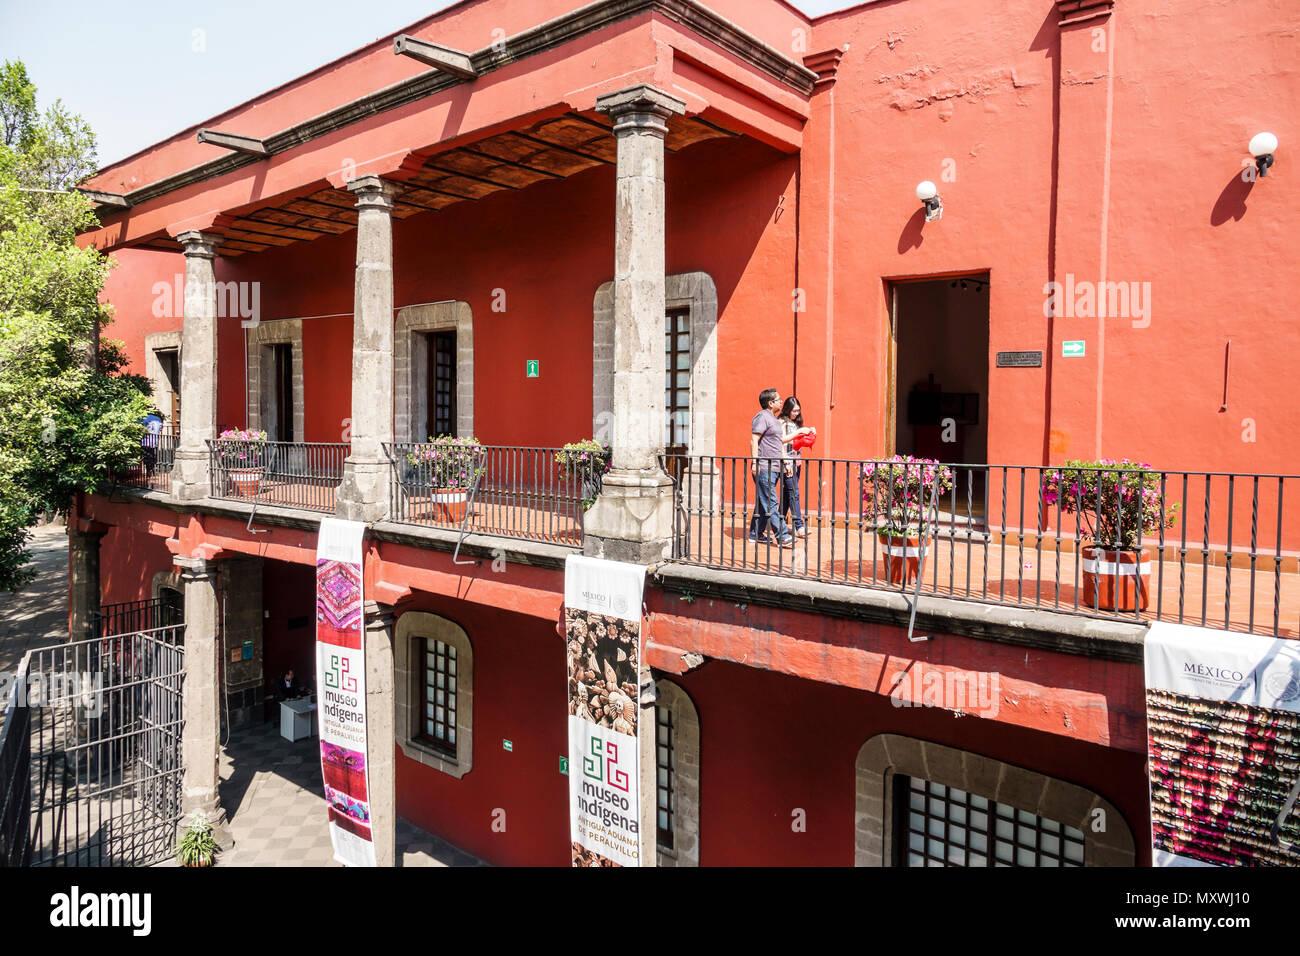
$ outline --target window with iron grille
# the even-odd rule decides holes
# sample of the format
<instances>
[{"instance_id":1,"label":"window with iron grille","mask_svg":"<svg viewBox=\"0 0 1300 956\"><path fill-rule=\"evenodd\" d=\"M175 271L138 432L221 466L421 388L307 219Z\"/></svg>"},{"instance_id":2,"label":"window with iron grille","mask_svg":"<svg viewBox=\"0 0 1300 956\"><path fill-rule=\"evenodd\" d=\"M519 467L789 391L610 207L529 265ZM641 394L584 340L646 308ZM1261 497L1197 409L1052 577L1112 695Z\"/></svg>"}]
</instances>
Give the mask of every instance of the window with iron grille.
<instances>
[{"instance_id":1,"label":"window with iron grille","mask_svg":"<svg viewBox=\"0 0 1300 956\"><path fill-rule=\"evenodd\" d=\"M430 639L422 639L422 658L424 706L418 738L452 757L456 757L457 661L457 648L441 641Z\"/></svg>"},{"instance_id":2,"label":"window with iron grille","mask_svg":"<svg viewBox=\"0 0 1300 956\"><path fill-rule=\"evenodd\" d=\"M659 846L668 849L674 848L674 825L675 803L674 797L675 777L675 737L672 711L664 707L656 707L657 818L657 841Z\"/></svg>"},{"instance_id":3,"label":"window with iron grille","mask_svg":"<svg viewBox=\"0 0 1300 956\"><path fill-rule=\"evenodd\" d=\"M1084 863L1085 836L1081 830L963 790L914 777L897 775L894 786L894 861L899 866L971 866L1081 867Z\"/></svg>"},{"instance_id":4,"label":"window with iron grille","mask_svg":"<svg viewBox=\"0 0 1300 956\"><path fill-rule=\"evenodd\" d=\"M668 454L685 454L689 443L691 351L690 311L686 308L678 308L667 311L665 322L665 446Z\"/></svg>"}]
</instances>

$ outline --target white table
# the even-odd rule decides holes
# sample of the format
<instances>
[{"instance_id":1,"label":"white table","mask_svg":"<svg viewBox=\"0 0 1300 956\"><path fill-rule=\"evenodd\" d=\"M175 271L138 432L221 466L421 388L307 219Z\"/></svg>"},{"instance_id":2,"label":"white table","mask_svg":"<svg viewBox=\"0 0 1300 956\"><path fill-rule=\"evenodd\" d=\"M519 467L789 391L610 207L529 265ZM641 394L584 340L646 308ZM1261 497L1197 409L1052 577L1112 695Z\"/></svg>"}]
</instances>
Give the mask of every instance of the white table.
<instances>
[{"instance_id":1,"label":"white table","mask_svg":"<svg viewBox=\"0 0 1300 956\"><path fill-rule=\"evenodd\" d=\"M316 704L308 699L281 701L280 726L280 733L283 738L292 741L316 735Z\"/></svg>"}]
</instances>

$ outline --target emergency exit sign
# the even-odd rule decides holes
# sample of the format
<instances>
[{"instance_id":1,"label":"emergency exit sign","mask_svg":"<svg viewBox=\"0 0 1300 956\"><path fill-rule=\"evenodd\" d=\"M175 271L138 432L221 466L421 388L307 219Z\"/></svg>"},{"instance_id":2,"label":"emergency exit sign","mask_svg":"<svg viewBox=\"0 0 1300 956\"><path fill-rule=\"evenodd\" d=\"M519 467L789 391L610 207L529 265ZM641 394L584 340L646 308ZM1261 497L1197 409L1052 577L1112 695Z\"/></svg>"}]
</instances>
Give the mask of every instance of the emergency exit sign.
<instances>
[{"instance_id":1,"label":"emergency exit sign","mask_svg":"<svg viewBox=\"0 0 1300 956\"><path fill-rule=\"evenodd\" d=\"M526 377L531 378L536 378L540 376L540 360L526 360Z\"/></svg>"},{"instance_id":2,"label":"emergency exit sign","mask_svg":"<svg viewBox=\"0 0 1300 956\"><path fill-rule=\"evenodd\" d=\"M1085 357L1085 340L1074 340L1072 341L1063 341L1062 348L1062 357Z\"/></svg>"}]
</instances>

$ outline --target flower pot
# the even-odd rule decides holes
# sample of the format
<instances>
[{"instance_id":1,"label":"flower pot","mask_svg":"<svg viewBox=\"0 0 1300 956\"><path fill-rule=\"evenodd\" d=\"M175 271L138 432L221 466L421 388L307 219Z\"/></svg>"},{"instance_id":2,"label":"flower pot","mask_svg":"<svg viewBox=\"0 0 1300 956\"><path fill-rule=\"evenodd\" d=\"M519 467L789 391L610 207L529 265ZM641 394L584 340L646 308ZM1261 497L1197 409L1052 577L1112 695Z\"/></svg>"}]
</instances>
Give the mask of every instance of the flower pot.
<instances>
[{"instance_id":1,"label":"flower pot","mask_svg":"<svg viewBox=\"0 0 1300 956\"><path fill-rule=\"evenodd\" d=\"M257 494L264 471L263 467L255 468L240 468L230 469L228 473L230 485L233 493L240 496L253 496Z\"/></svg>"},{"instance_id":2,"label":"flower pot","mask_svg":"<svg viewBox=\"0 0 1300 956\"><path fill-rule=\"evenodd\" d=\"M890 583L904 585L914 582L918 574L920 547L920 537L887 536L878 533L878 539L888 571Z\"/></svg>"},{"instance_id":3,"label":"flower pot","mask_svg":"<svg viewBox=\"0 0 1300 956\"><path fill-rule=\"evenodd\" d=\"M1150 563L1150 549L1107 550L1090 543L1082 548L1082 567L1083 593L1081 606L1116 611L1135 611L1147 609L1149 603Z\"/></svg>"},{"instance_id":4,"label":"flower pot","mask_svg":"<svg viewBox=\"0 0 1300 956\"><path fill-rule=\"evenodd\" d=\"M464 519L468 505L468 491L464 489L433 489L432 498L434 516L441 520L458 523Z\"/></svg>"}]
</instances>

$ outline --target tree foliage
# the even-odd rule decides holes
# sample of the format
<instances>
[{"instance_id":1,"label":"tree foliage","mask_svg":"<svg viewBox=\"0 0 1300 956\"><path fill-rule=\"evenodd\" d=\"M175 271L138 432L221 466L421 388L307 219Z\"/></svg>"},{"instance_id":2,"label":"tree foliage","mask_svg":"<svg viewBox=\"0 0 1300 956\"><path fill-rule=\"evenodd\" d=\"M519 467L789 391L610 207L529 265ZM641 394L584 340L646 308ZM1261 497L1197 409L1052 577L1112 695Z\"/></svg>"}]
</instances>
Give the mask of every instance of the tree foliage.
<instances>
[{"instance_id":1,"label":"tree foliage","mask_svg":"<svg viewBox=\"0 0 1300 956\"><path fill-rule=\"evenodd\" d=\"M143 416L152 408L146 379L124 373L125 360L120 344L99 338L110 313L99 297L113 262L92 248L78 248L76 234L98 225L90 200L71 189L95 170L95 140L88 124L56 102L43 112L37 109L36 92L21 61L0 65L0 309L0 591L16 588L30 578L25 547L30 529L42 512L67 514L77 492L99 489L114 469L125 467L139 452Z\"/></svg>"}]
</instances>

